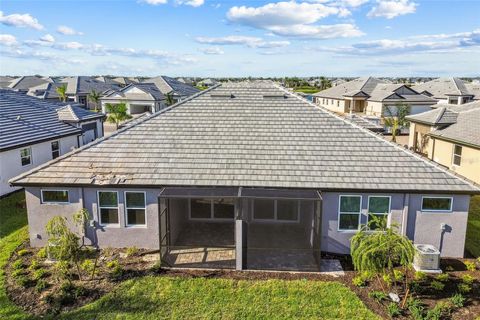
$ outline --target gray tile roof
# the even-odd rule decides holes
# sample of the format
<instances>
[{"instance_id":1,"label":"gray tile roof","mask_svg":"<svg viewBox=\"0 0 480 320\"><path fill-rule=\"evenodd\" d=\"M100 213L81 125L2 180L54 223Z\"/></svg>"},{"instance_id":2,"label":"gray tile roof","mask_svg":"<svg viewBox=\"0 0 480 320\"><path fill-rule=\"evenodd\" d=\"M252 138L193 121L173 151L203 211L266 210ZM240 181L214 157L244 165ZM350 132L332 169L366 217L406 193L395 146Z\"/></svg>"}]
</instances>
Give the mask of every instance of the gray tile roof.
<instances>
[{"instance_id":1,"label":"gray tile roof","mask_svg":"<svg viewBox=\"0 0 480 320\"><path fill-rule=\"evenodd\" d=\"M365 77L361 78L358 78L330 88L319 92L313 95L315 96L329 98L340 99L344 99L344 96L352 96L358 92L362 92L368 95L372 94L371 93L379 83L384 83L380 80L372 77Z\"/></svg>"},{"instance_id":2,"label":"gray tile roof","mask_svg":"<svg viewBox=\"0 0 480 320\"><path fill-rule=\"evenodd\" d=\"M365 129L360 128L269 82L246 82L219 85L151 116L145 120L24 174L11 180L16 185L85 185L160 186L224 186L306 188L317 188L321 190L359 190L453 192L463 193L480 192L477 188L430 162L396 145L386 141Z\"/></svg>"},{"instance_id":3,"label":"gray tile roof","mask_svg":"<svg viewBox=\"0 0 480 320\"><path fill-rule=\"evenodd\" d=\"M81 134L81 130L71 125L59 120L57 110L61 105L32 97L10 90L0 89L0 150L2 151L22 146L71 135Z\"/></svg>"},{"instance_id":4,"label":"gray tile roof","mask_svg":"<svg viewBox=\"0 0 480 320\"><path fill-rule=\"evenodd\" d=\"M174 95L184 98L190 96L199 92L200 90L194 87L184 83L180 82L173 78L165 76L161 76L152 78L142 81L145 83L154 83L158 88L164 95L173 92Z\"/></svg>"},{"instance_id":5,"label":"gray tile roof","mask_svg":"<svg viewBox=\"0 0 480 320\"><path fill-rule=\"evenodd\" d=\"M406 119L413 122L417 122L426 124L434 126L441 125L445 125L452 124L456 122L458 113L451 110L443 106L435 109L431 110L421 113L413 115L407 116Z\"/></svg>"},{"instance_id":6,"label":"gray tile roof","mask_svg":"<svg viewBox=\"0 0 480 320\"><path fill-rule=\"evenodd\" d=\"M83 93L86 94L90 93L93 90L100 93L112 89L116 90L121 89L119 85L115 83L107 83L97 80L92 77L84 76L77 76L73 77L69 77L62 80L62 83L67 83L67 94L71 94L75 95Z\"/></svg>"},{"instance_id":7,"label":"gray tile roof","mask_svg":"<svg viewBox=\"0 0 480 320\"><path fill-rule=\"evenodd\" d=\"M148 100L157 101L164 100L165 96L162 93L154 83L132 83L117 91L113 91L106 94L103 100L117 99L119 98L115 98L115 95L119 95L128 100ZM136 94L128 93L128 90L133 87L137 88L141 90L146 94Z\"/></svg>"},{"instance_id":8,"label":"gray tile roof","mask_svg":"<svg viewBox=\"0 0 480 320\"><path fill-rule=\"evenodd\" d=\"M34 76L23 76L13 80L8 87L9 88L18 91L27 91L32 87L49 82L53 82L53 80L46 78Z\"/></svg>"},{"instance_id":9,"label":"gray tile roof","mask_svg":"<svg viewBox=\"0 0 480 320\"><path fill-rule=\"evenodd\" d=\"M427 92L437 99L447 99L447 95L474 95L479 93L474 93L472 89L473 85L466 85L464 81L458 78L439 78L420 84L411 87L416 91L420 93ZM476 97L477 99L480 97Z\"/></svg>"}]
</instances>

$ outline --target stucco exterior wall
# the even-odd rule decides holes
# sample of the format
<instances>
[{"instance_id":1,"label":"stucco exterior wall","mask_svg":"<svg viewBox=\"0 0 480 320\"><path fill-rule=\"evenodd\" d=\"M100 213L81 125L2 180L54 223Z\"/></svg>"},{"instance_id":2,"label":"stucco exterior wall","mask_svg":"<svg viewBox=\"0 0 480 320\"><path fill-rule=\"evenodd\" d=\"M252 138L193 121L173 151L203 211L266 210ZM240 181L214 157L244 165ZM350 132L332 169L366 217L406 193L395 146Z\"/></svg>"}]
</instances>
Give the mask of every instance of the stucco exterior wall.
<instances>
[{"instance_id":1,"label":"stucco exterior wall","mask_svg":"<svg viewBox=\"0 0 480 320\"><path fill-rule=\"evenodd\" d=\"M60 155L62 155L77 147L78 141L76 135L73 135L32 145L0 152L0 195L3 195L19 189L18 187L13 187L9 186L8 181L12 178L22 173L30 170L48 161L52 160L52 154L51 145L52 141L60 140ZM20 150L31 146L32 154L32 162L30 165L22 166L20 154Z\"/></svg>"},{"instance_id":2,"label":"stucco exterior wall","mask_svg":"<svg viewBox=\"0 0 480 320\"><path fill-rule=\"evenodd\" d=\"M433 127L423 124L411 122L410 124L409 145L408 143L409 148L414 148L415 151L425 155L428 157L432 154L432 142L430 137L425 136L433 130Z\"/></svg>"},{"instance_id":3,"label":"stucco exterior wall","mask_svg":"<svg viewBox=\"0 0 480 320\"><path fill-rule=\"evenodd\" d=\"M459 144L462 148L461 162L459 166L453 164L454 143L437 139L431 139L430 144L434 144L433 157L431 152L429 157L436 162L445 166L459 174L477 183L480 183L480 150Z\"/></svg>"},{"instance_id":4,"label":"stucco exterior wall","mask_svg":"<svg viewBox=\"0 0 480 320\"><path fill-rule=\"evenodd\" d=\"M314 103L325 108L334 112L341 113L348 113L349 111L348 109L347 111L345 100L333 99L330 98L314 97Z\"/></svg>"}]
</instances>

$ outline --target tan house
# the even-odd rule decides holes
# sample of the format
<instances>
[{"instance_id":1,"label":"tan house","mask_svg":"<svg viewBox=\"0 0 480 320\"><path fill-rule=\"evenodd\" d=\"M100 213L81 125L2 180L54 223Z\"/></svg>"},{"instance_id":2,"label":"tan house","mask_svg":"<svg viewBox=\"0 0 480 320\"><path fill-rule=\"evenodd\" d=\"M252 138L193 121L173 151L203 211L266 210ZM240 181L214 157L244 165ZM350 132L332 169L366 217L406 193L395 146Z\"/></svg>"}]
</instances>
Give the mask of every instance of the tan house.
<instances>
[{"instance_id":1,"label":"tan house","mask_svg":"<svg viewBox=\"0 0 480 320\"><path fill-rule=\"evenodd\" d=\"M414 86L413 89L418 92L424 94L437 100L438 104L452 104L459 105L480 99L480 85L478 84L466 82L458 78L451 77L449 78L439 78L420 84Z\"/></svg>"},{"instance_id":2,"label":"tan house","mask_svg":"<svg viewBox=\"0 0 480 320\"><path fill-rule=\"evenodd\" d=\"M436 100L425 95L419 93L403 84L394 84L372 77L366 78L359 78L330 88L319 92L313 95L313 102L327 109L340 114L352 113L356 113L379 117L384 117L388 107L394 116L396 112L396 106L400 104L410 106L410 114L417 114L431 109L431 106L436 104Z\"/></svg>"},{"instance_id":3,"label":"tan house","mask_svg":"<svg viewBox=\"0 0 480 320\"><path fill-rule=\"evenodd\" d=\"M411 123L410 128L409 147L413 150L475 182L480 184L480 101L459 105L444 105L430 111L406 117Z\"/></svg>"}]
</instances>

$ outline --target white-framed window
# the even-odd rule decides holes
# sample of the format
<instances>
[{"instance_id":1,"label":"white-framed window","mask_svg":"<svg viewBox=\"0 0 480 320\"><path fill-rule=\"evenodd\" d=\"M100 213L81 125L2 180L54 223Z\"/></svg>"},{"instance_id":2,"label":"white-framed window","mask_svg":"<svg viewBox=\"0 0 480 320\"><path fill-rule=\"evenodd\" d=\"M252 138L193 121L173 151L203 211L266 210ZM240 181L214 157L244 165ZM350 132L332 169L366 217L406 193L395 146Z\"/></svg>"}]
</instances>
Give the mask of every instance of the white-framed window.
<instances>
[{"instance_id":1,"label":"white-framed window","mask_svg":"<svg viewBox=\"0 0 480 320\"><path fill-rule=\"evenodd\" d=\"M422 199L422 204L421 211L424 212L452 212L453 204L453 198L451 197L433 196L423 196Z\"/></svg>"},{"instance_id":2,"label":"white-framed window","mask_svg":"<svg viewBox=\"0 0 480 320\"><path fill-rule=\"evenodd\" d=\"M372 215L379 219L385 221L386 226L388 226L389 220L389 216L391 209L391 196L368 196L368 222L370 222ZM379 226L372 222L369 226L370 230L375 230Z\"/></svg>"},{"instance_id":3,"label":"white-framed window","mask_svg":"<svg viewBox=\"0 0 480 320\"><path fill-rule=\"evenodd\" d=\"M253 199L253 219L257 221L271 221L273 220L283 222L298 222L299 220L300 203L298 200L280 199Z\"/></svg>"},{"instance_id":4,"label":"white-framed window","mask_svg":"<svg viewBox=\"0 0 480 320\"><path fill-rule=\"evenodd\" d=\"M41 202L47 204L65 204L69 203L69 194L68 190L41 190Z\"/></svg>"},{"instance_id":5,"label":"white-framed window","mask_svg":"<svg viewBox=\"0 0 480 320\"><path fill-rule=\"evenodd\" d=\"M26 166L32 164L32 151L31 147L27 147L20 150L20 152L21 162L22 166Z\"/></svg>"},{"instance_id":6,"label":"white-framed window","mask_svg":"<svg viewBox=\"0 0 480 320\"><path fill-rule=\"evenodd\" d=\"M118 191L98 191L97 194L98 207L99 225L118 225L119 223L118 195Z\"/></svg>"},{"instance_id":7,"label":"white-framed window","mask_svg":"<svg viewBox=\"0 0 480 320\"><path fill-rule=\"evenodd\" d=\"M231 198L218 198L214 199L208 198L190 198L189 201L189 215L190 219L195 220L209 219L222 220L233 220L235 213L235 199Z\"/></svg>"},{"instance_id":8,"label":"white-framed window","mask_svg":"<svg viewBox=\"0 0 480 320\"><path fill-rule=\"evenodd\" d=\"M55 140L57 141L52 141L51 143L52 159L54 159L60 156L60 144L59 140Z\"/></svg>"},{"instance_id":9,"label":"white-framed window","mask_svg":"<svg viewBox=\"0 0 480 320\"><path fill-rule=\"evenodd\" d=\"M146 193L142 191L126 191L125 194L126 226L146 226Z\"/></svg>"},{"instance_id":10,"label":"white-framed window","mask_svg":"<svg viewBox=\"0 0 480 320\"><path fill-rule=\"evenodd\" d=\"M338 231L355 231L359 230L360 224L361 215L362 199L361 195L340 195L339 198L338 224Z\"/></svg>"},{"instance_id":11,"label":"white-framed window","mask_svg":"<svg viewBox=\"0 0 480 320\"><path fill-rule=\"evenodd\" d=\"M453 148L453 153L452 164L456 166L460 166L461 165L462 147L463 146L458 145L454 145Z\"/></svg>"}]
</instances>

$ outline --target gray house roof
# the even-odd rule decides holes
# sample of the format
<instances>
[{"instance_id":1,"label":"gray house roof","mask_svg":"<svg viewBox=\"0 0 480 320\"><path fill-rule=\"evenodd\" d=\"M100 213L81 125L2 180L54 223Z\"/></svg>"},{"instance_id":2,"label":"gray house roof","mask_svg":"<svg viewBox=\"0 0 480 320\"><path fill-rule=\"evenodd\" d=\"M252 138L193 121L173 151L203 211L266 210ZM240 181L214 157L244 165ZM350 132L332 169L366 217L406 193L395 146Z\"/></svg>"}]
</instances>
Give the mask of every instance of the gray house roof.
<instances>
[{"instance_id":1,"label":"gray house roof","mask_svg":"<svg viewBox=\"0 0 480 320\"><path fill-rule=\"evenodd\" d=\"M120 99L115 96L119 95L126 99L144 100L149 99L147 100L158 101L166 99L162 93L154 83L132 83L117 91L113 91L106 93L102 100ZM129 94L128 91L133 87L137 88L141 90L146 94Z\"/></svg>"},{"instance_id":2,"label":"gray house roof","mask_svg":"<svg viewBox=\"0 0 480 320\"><path fill-rule=\"evenodd\" d=\"M69 77L62 80L62 83L66 83L67 87L66 93L75 95L83 93L88 94L94 90L101 93L108 90L112 89L116 90L121 88L117 83L106 83L87 76L76 76L74 77Z\"/></svg>"},{"instance_id":3,"label":"gray house roof","mask_svg":"<svg viewBox=\"0 0 480 320\"><path fill-rule=\"evenodd\" d=\"M10 90L0 89L0 151L3 151L48 140L59 138L65 136L81 134L81 129L75 127L60 120L57 111L62 105L35 98Z\"/></svg>"},{"instance_id":4,"label":"gray house roof","mask_svg":"<svg viewBox=\"0 0 480 320\"><path fill-rule=\"evenodd\" d=\"M370 95L375 88L379 83L384 83L380 80L372 77L364 77L362 78L358 78L321 91L313 95L315 96L328 98L339 99L344 99L345 96L353 96L361 92L366 95Z\"/></svg>"},{"instance_id":5,"label":"gray house roof","mask_svg":"<svg viewBox=\"0 0 480 320\"><path fill-rule=\"evenodd\" d=\"M447 97L452 95L471 96L476 95L472 90L472 86L466 85L464 81L458 78L439 78L420 84L413 86L414 90L421 93L426 92L428 93L436 99L447 99Z\"/></svg>"},{"instance_id":6,"label":"gray house roof","mask_svg":"<svg viewBox=\"0 0 480 320\"><path fill-rule=\"evenodd\" d=\"M453 192L463 193L480 192L477 188L433 164L396 145L386 141L365 129L360 128L269 82L245 82L219 85L196 95L120 131L59 158L11 180L16 185L112 185L152 187L165 186L223 186L305 188L317 188L321 190L359 190Z\"/></svg>"},{"instance_id":7,"label":"gray house roof","mask_svg":"<svg viewBox=\"0 0 480 320\"><path fill-rule=\"evenodd\" d=\"M37 86L44 83L53 82L53 80L49 78L45 78L36 76L23 76L13 80L8 86L8 88L18 91L27 91L32 87Z\"/></svg>"},{"instance_id":8,"label":"gray house roof","mask_svg":"<svg viewBox=\"0 0 480 320\"><path fill-rule=\"evenodd\" d=\"M153 83L157 86L161 93L165 95L172 92L175 95L183 98L190 96L199 92L200 90L194 87L184 83L180 82L173 78L165 76L161 76L153 78L147 79L143 83Z\"/></svg>"},{"instance_id":9,"label":"gray house roof","mask_svg":"<svg viewBox=\"0 0 480 320\"><path fill-rule=\"evenodd\" d=\"M451 110L446 107L440 107L433 110L431 110L421 113L413 115L407 116L406 119L410 121L415 122L422 123L434 126L441 125L446 125L451 124L456 122L458 113Z\"/></svg>"}]
</instances>

